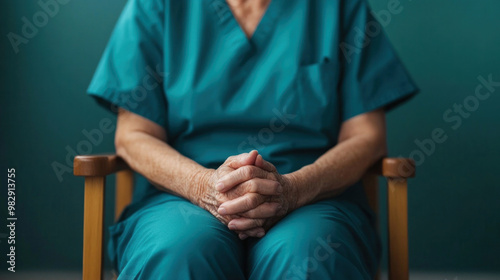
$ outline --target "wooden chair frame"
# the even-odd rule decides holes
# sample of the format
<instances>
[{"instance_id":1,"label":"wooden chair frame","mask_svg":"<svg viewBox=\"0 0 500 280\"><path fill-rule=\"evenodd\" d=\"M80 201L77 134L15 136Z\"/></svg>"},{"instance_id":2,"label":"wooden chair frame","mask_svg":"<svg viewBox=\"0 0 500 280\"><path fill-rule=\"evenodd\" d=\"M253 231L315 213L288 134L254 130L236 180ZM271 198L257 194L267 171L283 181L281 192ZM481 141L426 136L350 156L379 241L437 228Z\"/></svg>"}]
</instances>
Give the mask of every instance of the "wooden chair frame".
<instances>
[{"instance_id":1,"label":"wooden chair frame","mask_svg":"<svg viewBox=\"0 0 500 280\"><path fill-rule=\"evenodd\" d=\"M85 176L84 213L83 280L89 280L102 279L103 271L103 245L104 193L106 176L117 172L116 189L115 219L119 216L123 209L132 201L133 185L133 172L122 159L115 155L92 155L90 156L77 156L74 160L74 176ZM377 176L383 176L387 178L388 189L387 193L388 215L389 267L388 272L390 280L404 280L409 278L408 257L408 230L407 207L407 179L415 176L415 165L413 160L402 158L384 158L372 167L363 178L363 184L369 200L370 206L378 213L378 183Z\"/></svg>"}]
</instances>

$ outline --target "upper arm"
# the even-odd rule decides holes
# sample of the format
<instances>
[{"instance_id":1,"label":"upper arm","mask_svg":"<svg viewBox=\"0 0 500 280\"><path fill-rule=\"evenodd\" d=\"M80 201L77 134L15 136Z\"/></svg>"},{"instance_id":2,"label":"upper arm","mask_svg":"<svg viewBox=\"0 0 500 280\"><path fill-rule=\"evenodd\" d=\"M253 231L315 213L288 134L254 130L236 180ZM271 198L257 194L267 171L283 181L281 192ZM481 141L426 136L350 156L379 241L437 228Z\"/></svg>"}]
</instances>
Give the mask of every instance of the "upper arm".
<instances>
[{"instance_id":1,"label":"upper arm","mask_svg":"<svg viewBox=\"0 0 500 280\"><path fill-rule=\"evenodd\" d=\"M128 0L114 29L88 89L88 93L95 98L105 108L115 113L117 107L127 110L150 120L165 128L167 124L167 110L168 106L166 96L163 87L164 79L166 75L164 67L164 21L164 0Z\"/></svg>"},{"instance_id":2,"label":"upper arm","mask_svg":"<svg viewBox=\"0 0 500 280\"><path fill-rule=\"evenodd\" d=\"M341 68L338 88L341 108L341 119L346 122L355 116L382 108L387 112L416 94L418 90L391 43L387 35L381 30L370 36L360 31L377 22L370 10L369 1L365 0L342 1L344 16L341 20L342 32L339 39L341 43L340 48L339 63Z\"/></svg>"},{"instance_id":3,"label":"upper arm","mask_svg":"<svg viewBox=\"0 0 500 280\"><path fill-rule=\"evenodd\" d=\"M367 137L374 141L385 148L386 142L386 135L385 112L383 109L380 109L357 115L343 122L340 129L338 141L339 143L353 137Z\"/></svg>"},{"instance_id":4,"label":"upper arm","mask_svg":"<svg viewBox=\"0 0 500 280\"><path fill-rule=\"evenodd\" d=\"M146 134L153 137L166 142L167 140L167 134L165 128L154 122L146 118L134 113L121 108L119 110L117 121L117 128L115 134L115 142L117 146L121 144L127 137L132 136L136 133Z\"/></svg>"}]
</instances>

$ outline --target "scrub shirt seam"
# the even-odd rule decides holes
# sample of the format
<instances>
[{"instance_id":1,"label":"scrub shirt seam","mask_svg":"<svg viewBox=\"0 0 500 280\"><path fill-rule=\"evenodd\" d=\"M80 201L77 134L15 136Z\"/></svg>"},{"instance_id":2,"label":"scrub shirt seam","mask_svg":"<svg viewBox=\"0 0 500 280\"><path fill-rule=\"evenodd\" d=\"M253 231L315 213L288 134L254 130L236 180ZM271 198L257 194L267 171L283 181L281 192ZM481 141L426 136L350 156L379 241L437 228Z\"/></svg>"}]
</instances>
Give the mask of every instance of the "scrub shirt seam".
<instances>
[{"instance_id":1,"label":"scrub shirt seam","mask_svg":"<svg viewBox=\"0 0 500 280\"><path fill-rule=\"evenodd\" d=\"M408 82L403 85L399 87L386 92L386 94L377 98L376 98L371 101L365 106L359 110L354 111L354 113L347 114L343 119L344 121L361 114L372 111L376 109L390 105L399 101L405 101L406 98L412 97L418 93L419 89L412 83Z\"/></svg>"},{"instance_id":2,"label":"scrub shirt seam","mask_svg":"<svg viewBox=\"0 0 500 280\"><path fill-rule=\"evenodd\" d=\"M106 89L103 91L97 91L89 90L88 94L97 99L99 104L110 111L116 114L111 108L111 106L104 106L108 104L111 104L137 114L152 121L161 126L165 127L166 123L159 114L153 114L148 108L148 106L142 106L139 104L134 108L133 108L120 100L121 93L124 94L130 94L131 92L130 90L122 91L115 89ZM152 92L148 92L148 94L152 94Z\"/></svg>"}]
</instances>

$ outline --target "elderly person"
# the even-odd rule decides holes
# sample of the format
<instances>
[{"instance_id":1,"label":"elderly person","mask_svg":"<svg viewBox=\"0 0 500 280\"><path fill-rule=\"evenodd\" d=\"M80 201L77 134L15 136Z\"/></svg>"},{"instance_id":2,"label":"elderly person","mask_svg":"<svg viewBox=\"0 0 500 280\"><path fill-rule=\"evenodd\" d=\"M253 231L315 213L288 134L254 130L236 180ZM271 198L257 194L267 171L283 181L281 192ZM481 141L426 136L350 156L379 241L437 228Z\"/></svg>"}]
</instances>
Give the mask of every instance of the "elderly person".
<instances>
[{"instance_id":1,"label":"elderly person","mask_svg":"<svg viewBox=\"0 0 500 280\"><path fill-rule=\"evenodd\" d=\"M378 269L379 244L372 216L359 180L369 167L386 154L385 111L414 94L416 88L363 0L129 0L116 26L88 91L108 108L118 108L118 122L115 139L116 151L138 174L133 202L111 229L110 254L121 279L371 279Z\"/></svg>"}]
</instances>

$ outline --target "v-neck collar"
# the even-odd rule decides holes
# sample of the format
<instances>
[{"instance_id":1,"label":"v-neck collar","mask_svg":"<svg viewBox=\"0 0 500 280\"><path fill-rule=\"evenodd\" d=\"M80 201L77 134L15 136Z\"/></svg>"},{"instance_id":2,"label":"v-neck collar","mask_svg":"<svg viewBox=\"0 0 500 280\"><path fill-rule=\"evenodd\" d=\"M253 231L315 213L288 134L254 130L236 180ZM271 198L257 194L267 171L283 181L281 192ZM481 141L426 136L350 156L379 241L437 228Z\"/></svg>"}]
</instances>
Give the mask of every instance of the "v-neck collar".
<instances>
[{"instance_id":1,"label":"v-neck collar","mask_svg":"<svg viewBox=\"0 0 500 280\"><path fill-rule=\"evenodd\" d=\"M274 24L278 16L280 10L278 6L280 0L271 0L259 23L250 38L247 36L234 15L228 3L224 0L212 0L211 5L219 18L219 22L224 28L228 36L226 38L232 41L232 43L243 43L247 45L253 45L258 47L264 44L266 39L274 28Z\"/></svg>"}]
</instances>

